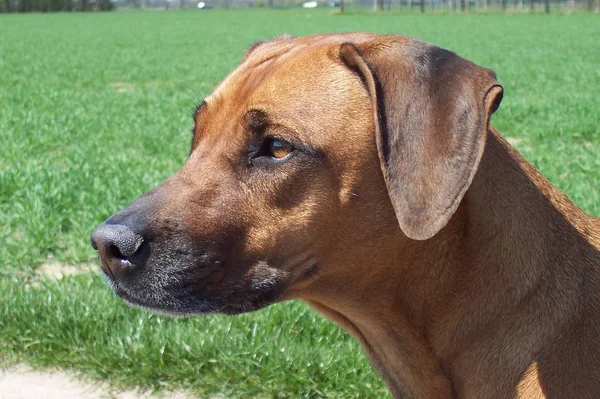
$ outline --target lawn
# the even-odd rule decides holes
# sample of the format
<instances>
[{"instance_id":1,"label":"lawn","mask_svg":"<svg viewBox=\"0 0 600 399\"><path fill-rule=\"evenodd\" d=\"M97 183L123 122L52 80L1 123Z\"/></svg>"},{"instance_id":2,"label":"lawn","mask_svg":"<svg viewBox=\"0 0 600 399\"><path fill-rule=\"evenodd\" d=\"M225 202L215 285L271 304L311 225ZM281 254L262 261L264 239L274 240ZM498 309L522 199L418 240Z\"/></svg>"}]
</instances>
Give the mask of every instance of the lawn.
<instances>
[{"instance_id":1,"label":"lawn","mask_svg":"<svg viewBox=\"0 0 600 399\"><path fill-rule=\"evenodd\" d=\"M255 41L288 33L296 35L333 31L369 31L408 34L450 49L471 60L495 70L505 89L504 101L492 122L537 168L587 212L600 217L600 48L600 15L372 15L368 14L336 15L327 10L214 10L192 12L122 12L99 14L0 15L0 359L0 366L24 361L36 367L57 367L79 370L89 378L109 379L114 386L140 386L156 390L186 388L199 395L223 394L227 398L272 397L386 397L386 389L353 340L346 333L299 303L280 304L259 312L236 317L214 316L190 319L169 319L128 308L113 296L98 274L85 273L58 280L40 278L35 271L41 265L60 262L69 264L96 263L88 241L92 227L177 170L188 156L192 108L239 62L246 48Z\"/></svg>"}]
</instances>

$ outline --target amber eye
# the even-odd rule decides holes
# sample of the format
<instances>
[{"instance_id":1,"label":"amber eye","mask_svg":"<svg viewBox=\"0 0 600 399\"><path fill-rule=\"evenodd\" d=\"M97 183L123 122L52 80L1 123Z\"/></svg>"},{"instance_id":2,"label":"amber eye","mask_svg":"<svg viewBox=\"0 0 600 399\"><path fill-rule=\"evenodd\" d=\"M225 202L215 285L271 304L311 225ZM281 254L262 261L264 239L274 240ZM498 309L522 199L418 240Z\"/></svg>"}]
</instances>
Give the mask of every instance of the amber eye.
<instances>
[{"instance_id":1,"label":"amber eye","mask_svg":"<svg viewBox=\"0 0 600 399\"><path fill-rule=\"evenodd\" d=\"M284 140L278 139L270 139L268 148L270 154L273 158L280 159L284 158L291 153L294 149L291 143Z\"/></svg>"}]
</instances>

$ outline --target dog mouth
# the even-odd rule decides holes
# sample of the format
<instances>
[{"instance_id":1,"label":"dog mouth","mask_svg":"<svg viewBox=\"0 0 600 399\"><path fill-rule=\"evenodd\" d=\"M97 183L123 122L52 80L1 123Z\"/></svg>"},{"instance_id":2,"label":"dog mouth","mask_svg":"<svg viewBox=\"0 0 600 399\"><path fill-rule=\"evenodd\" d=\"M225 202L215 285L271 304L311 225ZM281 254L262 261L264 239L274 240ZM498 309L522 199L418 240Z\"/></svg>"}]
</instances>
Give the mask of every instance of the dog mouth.
<instances>
[{"instance_id":1,"label":"dog mouth","mask_svg":"<svg viewBox=\"0 0 600 399\"><path fill-rule=\"evenodd\" d=\"M280 262L254 261L224 263L205 259L200 262L150 263L142 267L129 267L119 269L119 273L111 273L111 269L104 264L105 260L101 256L100 261L107 283L114 293L118 296L129 306L158 314L177 317L219 313L232 315L255 311L285 299L284 293L291 284L298 280L314 280L318 275L318 263L312 252L305 252Z\"/></svg>"},{"instance_id":2,"label":"dog mouth","mask_svg":"<svg viewBox=\"0 0 600 399\"><path fill-rule=\"evenodd\" d=\"M112 291L131 307L145 310L157 314L166 316L185 317L208 314L223 314L234 315L258 310L277 302L282 298L285 290L285 283L267 280L252 287L241 287L233 288L224 286L217 292L210 292L205 290L202 285L199 286L192 281L185 280L171 279L170 284L153 284L149 281L140 281L132 286L129 281L121 279L114 279L106 273L105 279Z\"/></svg>"},{"instance_id":3,"label":"dog mouth","mask_svg":"<svg viewBox=\"0 0 600 399\"><path fill-rule=\"evenodd\" d=\"M114 293L122 299L127 305L161 315L181 317L190 316L201 314L218 313L217 307L207 301L196 299L191 295L184 295L183 299L174 296L165 291L165 292L158 293L153 290L149 290L147 295L140 295L140 291L130 289L124 284L105 275L105 280Z\"/></svg>"}]
</instances>

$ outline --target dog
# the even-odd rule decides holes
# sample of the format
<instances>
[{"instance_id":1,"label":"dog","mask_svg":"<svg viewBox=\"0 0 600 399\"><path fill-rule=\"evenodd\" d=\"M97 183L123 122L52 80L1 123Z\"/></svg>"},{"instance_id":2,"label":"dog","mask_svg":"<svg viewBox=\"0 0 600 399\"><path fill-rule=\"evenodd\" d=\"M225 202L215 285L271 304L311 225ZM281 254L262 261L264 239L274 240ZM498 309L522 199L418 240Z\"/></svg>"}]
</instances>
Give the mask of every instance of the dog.
<instances>
[{"instance_id":1,"label":"dog","mask_svg":"<svg viewBox=\"0 0 600 399\"><path fill-rule=\"evenodd\" d=\"M238 66L195 110L191 150L188 161L177 173L93 230L92 242L112 290L129 303L159 312L183 315L250 312L280 301L300 299L344 328L358 340L396 398L600 398L600 220L585 214L518 154L489 123L502 100L503 90L494 73L436 46L403 36L352 33L280 38L251 46Z\"/></svg>"}]
</instances>

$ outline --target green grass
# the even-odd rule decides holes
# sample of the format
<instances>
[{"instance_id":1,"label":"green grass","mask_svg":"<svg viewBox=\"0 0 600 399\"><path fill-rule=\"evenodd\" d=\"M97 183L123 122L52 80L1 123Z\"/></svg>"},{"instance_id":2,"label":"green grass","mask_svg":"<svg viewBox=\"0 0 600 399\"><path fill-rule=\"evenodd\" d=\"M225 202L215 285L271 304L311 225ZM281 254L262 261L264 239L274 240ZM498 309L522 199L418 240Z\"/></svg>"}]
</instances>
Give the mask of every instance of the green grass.
<instances>
[{"instance_id":1,"label":"green grass","mask_svg":"<svg viewBox=\"0 0 600 399\"><path fill-rule=\"evenodd\" d=\"M189 388L200 394L221 393L228 397L274 396L278 397L331 396L338 392L344 397L372 392L378 396L383 394L382 386L361 358L354 342L343 331L325 326L321 317L299 305L272 307L260 313L228 318L213 316L196 319L170 319L127 308L108 290L100 277L78 276L61 283L50 281L41 284L36 288L19 286L19 280L1 284L0 292L11 299L0 304L0 310L4 320L0 325L2 336L1 351L9 354L9 361L22 356L38 365L72 367L119 386L135 385L158 389Z\"/></svg>"},{"instance_id":2,"label":"green grass","mask_svg":"<svg viewBox=\"0 0 600 399\"><path fill-rule=\"evenodd\" d=\"M137 385L154 389L188 388L200 395L222 393L227 397L384 397L385 388L349 335L298 303L287 303L241 317L212 317L171 320L128 308L112 295L98 275L81 275L58 281L41 281L33 276L36 266L51 261L74 263L96 262L89 244L89 232L98 223L177 170L186 159L190 139L191 109L238 63L246 47L257 40L289 33L297 35L331 31L370 31L408 34L437 44L496 71L505 88L504 102L492 122L526 157L588 213L600 216L600 105L600 55L596 38L600 37L600 17L596 15L549 16L533 15L333 15L327 10L211 10L207 12L165 12L94 14L0 15L0 363L27 362L37 367L74 368L93 378L108 379L116 386Z\"/></svg>"}]
</instances>

